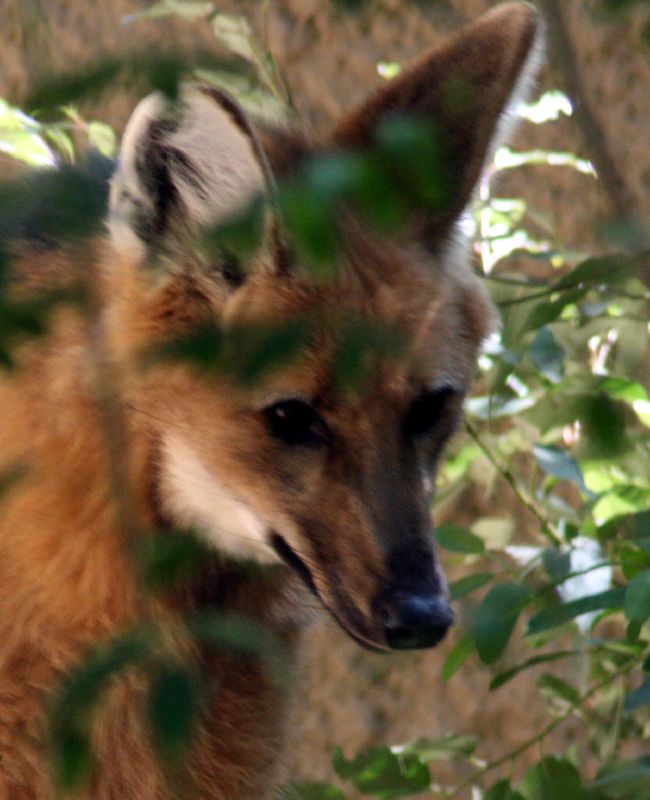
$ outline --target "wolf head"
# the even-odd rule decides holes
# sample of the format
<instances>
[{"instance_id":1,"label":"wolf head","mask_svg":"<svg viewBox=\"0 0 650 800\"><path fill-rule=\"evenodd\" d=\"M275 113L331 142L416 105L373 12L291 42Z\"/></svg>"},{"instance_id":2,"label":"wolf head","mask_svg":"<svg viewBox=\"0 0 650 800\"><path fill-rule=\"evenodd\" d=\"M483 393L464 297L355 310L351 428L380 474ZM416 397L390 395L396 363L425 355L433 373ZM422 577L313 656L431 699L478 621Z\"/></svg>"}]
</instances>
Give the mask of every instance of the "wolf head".
<instances>
[{"instance_id":1,"label":"wolf head","mask_svg":"<svg viewBox=\"0 0 650 800\"><path fill-rule=\"evenodd\" d=\"M499 7L414 64L346 116L328 136L315 143L292 131L274 131L250 121L232 100L208 87L184 87L172 109L160 95L149 96L136 108L124 135L119 166L111 188L112 298L108 315L123 355L212 324L224 334L230 369L200 370L189 364L160 363L133 380L131 406L146 421L159 463L155 493L162 512L173 524L195 527L223 554L270 563L281 560L296 570L353 639L378 650L435 646L452 622L445 580L435 558L430 506L436 461L457 423L481 342L494 326L493 310L458 244L459 222L508 116L535 64L540 28L532 7L512 2ZM273 186L323 154L371 152L386 122L411 116L432 123L444 153L445 203L424 209L409 204L400 230L375 231L351 205L342 203L336 218L338 248L330 278L316 280L299 254L283 237L273 207ZM201 248L195 234L201 227L218 225L260 195L268 198L266 236L245 271L227 254L216 257ZM233 366L252 357L245 331L287 331L303 331L299 349L253 383L241 380Z\"/></svg>"}]
</instances>

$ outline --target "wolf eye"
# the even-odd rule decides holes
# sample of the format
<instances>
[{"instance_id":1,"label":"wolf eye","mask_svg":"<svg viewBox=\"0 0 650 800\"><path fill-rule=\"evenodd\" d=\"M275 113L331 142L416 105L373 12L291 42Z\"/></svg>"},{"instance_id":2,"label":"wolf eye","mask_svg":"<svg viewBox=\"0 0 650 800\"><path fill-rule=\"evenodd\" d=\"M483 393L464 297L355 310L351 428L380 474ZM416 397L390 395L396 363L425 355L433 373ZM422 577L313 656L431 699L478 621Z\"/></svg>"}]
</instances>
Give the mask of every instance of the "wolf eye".
<instances>
[{"instance_id":1,"label":"wolf eye","mask_svg":"<svg viewBox=\"0 0 650 800\"><path fill-rule=\"evenodd\" d=\"M460 397L460 393L451 387L443 387L436 390L426 392L416 399L407 413L404 423L404 432L407 437L414 438L432 432L442 420L445 411L454 400Z\"/></svg>"},{"instance_id":2,"label":"wolf eye","mask_svg":"<svg viewBox=\"0 0 650 800\"><path fill-rule=\"evenodd\" d=\"M300 400L293 399L279 402L264 409L264 414L267 424L272 435L290 445L306 446L310 447L327 445L331 439L331 432L326 423L310 405Z\"/></svg>"}]
</instances>

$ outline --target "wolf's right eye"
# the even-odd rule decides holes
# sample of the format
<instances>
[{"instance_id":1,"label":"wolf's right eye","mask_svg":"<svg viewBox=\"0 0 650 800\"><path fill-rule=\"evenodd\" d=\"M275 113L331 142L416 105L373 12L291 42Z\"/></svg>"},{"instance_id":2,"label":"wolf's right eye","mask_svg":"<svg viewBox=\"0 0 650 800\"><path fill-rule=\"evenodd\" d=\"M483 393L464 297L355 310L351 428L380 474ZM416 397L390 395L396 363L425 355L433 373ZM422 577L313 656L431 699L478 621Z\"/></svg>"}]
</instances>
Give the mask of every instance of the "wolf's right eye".
<instances>
[{"instance_id":1,"label":"wolf's right eye","mask_svg":"<svg viewBox=\"0 0 650 800\"><path fill-rule=\"evenodd\" d=\"M313 447L324 446L331 442L331 431L327 425L314 408L300 400L292 399L279 402L266 408L263 412L268 427L273 436L290 445Z\"/></svg>"},{"instance_id":2,"label":"wolf's right eye","mask_svg":"<svg viewBox=\"0 0 650 800\"><path fill-rule=\"evenodd\" d=\"M442 387L442 388L426 392L416 399L409 410L404 421L404 432L410 438L414 438L431 433L440 425L446 410L454 401L458 402L461 394L450 387Z\"/></svg>"}]
</instances>

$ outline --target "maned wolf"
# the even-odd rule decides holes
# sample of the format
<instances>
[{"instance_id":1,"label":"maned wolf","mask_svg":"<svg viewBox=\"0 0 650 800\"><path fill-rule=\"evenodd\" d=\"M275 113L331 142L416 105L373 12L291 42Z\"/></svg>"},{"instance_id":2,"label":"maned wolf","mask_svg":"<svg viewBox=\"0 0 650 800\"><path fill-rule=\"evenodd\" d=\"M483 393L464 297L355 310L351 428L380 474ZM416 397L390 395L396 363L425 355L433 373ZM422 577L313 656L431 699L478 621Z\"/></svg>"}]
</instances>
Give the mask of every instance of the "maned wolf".
<instances>
[{"instance_id":1,"label":"maned wolf","mask_svg":"<svg viewBox=\"0 0 650 800\"><path fill-rule=\"evenodd\" d=\"M249 119L231 99L207 87L185 86L172 110L160 95L149 96L137 107L128 125L110 192L108 232L80 248L24 248L15 266L23 287L61 286L77 268L93 278L95 314L59 306L46 338L23 343L15 355L17 367L0 385L2 459L27 466L22 477L1 499L0 533L0 799L44 800L55 797L50 782L46 709L59 680L95 644L144 619L160 624L180 613L208 608L247 615L270 629L290 648L296 643L307 587L358 643L382 651L437 645L453 621L444 579L435 558L429 509L435 463L459 416L480 344L493 325L493 310L458 244L458 223L512 106L524 90L539 51L539 21L527 4L504 3L406 69L317 141L293 130L277 131ZM448 193L446 205L424 218L416 211L399 232L377 234L348 206L338 214L342 244L332 279L316 281L272 225L246 272L230 259L209 260L193 235L200 226L216 224L257 196L273 196L273 175L281 181L316 153L366 152L383 120L406 114L433 120L445 146ZM195 655L210 687L191 751L175 777L192 800L259 800L270 797L279 774L285 692L262 660L179 641L176 652ZM108 686L91 724L95 766L85 797L95 800L161 800L172 796L146 730L146 681L133 669ZM226 371L200 369L186 361L142 360L153 346L210 324L225 332L252 326L279 326L309 318L313 333L295 358L271 370L258 382L247 386ZM124 543L143 531L198 530L213 551L200 574L180 589L153 596L142 592ZM334 374L342 319L400 333L403 348L379 353L355 390L340 385ZM107 436L107 414L121 418L122 441Z\"/></svg>"}]
</instances>

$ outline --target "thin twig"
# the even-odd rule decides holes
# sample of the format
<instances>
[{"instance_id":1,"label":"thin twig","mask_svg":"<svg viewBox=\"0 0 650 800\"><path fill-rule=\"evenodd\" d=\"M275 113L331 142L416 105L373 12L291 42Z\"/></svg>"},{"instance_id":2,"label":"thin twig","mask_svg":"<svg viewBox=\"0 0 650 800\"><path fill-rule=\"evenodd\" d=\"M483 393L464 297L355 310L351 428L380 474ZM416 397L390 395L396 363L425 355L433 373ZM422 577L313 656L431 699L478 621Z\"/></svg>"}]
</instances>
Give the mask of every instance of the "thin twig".
<instances>
[{"instance_id":1,"label":"thin twig","mask_svg":"<svg viewBox=\"0 0 650 800\"><path fill-rule=\"evenodd\" d=\"M563 541L562 537L554 530L544 515L537 507L533 500L523 488L509 469L499 464L474 427L465 419L465 427L467 431L479 448L499 474L510 486L524 507L534 515L539 522L543 534L555 545L561 545Z\"/></svg>"},{"instance_id":2,"label":"thin twig","mask_svg":"<svg viewBox=\"0 0 650 800\"><path fill-rule=\"evenodd\" d=\"M475 771L449 792L450 797L457 798L462 790L472 785L483 776L506 763L513 760L525 752L536 744L540 743L573 714L580 707L603 688L618 678L627 674L634 667L633 663L620 668L599 682L595 684L580 697L577 703L571 705L565 713L550 722L545 728L510 751L493 761L489 762Z\"/></svg>"}]
</instances>

